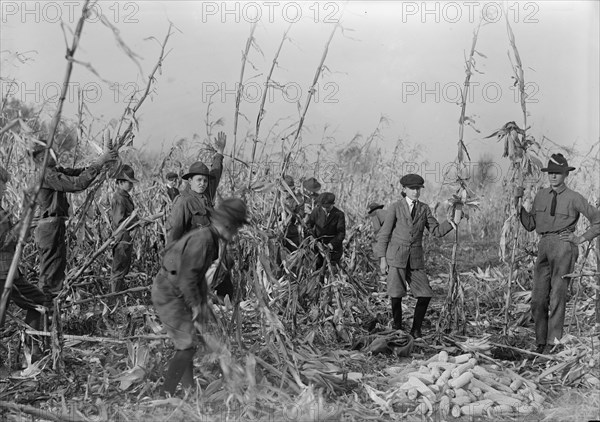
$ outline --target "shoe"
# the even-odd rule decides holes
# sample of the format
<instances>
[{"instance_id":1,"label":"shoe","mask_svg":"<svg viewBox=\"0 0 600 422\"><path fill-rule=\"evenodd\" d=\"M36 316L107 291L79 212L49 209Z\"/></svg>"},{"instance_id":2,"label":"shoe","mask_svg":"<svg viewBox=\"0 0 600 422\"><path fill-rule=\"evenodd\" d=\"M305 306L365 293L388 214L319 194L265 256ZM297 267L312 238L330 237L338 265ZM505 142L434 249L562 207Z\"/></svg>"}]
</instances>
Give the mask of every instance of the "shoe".
<instances>
[{"instance_id":1,"label":"shoe","mask_svg":"<svg viewBox=\"0 0 600 422\"><path fill-rule=\"evenodd\" d=\"M546 346L545 344L538 344L535 350L536 353L540 354L544 354L544 353Z\"/></svg>"},{"instance_id":2,"label":"shoe","mask_svg":"<svg viewBox=\"0 0 600 422\"><path fill-rule=\"evenodd\" d=\"M422 333L421 329L417 329L415 330L411 330L410 335L415 339L423 338L422 337Z\"/></svg>"}]
</instances>

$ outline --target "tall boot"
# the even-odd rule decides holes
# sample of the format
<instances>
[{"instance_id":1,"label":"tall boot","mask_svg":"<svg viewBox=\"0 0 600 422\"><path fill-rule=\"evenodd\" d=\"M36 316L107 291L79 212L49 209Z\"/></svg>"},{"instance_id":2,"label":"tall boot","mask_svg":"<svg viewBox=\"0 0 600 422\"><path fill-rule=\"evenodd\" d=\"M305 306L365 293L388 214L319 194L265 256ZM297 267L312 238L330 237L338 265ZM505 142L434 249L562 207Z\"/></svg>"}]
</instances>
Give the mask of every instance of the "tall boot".
<instances>
[{"instance_id":1,"label":"tall boot","mask_svg":"<svg viewBox=\"0 0 600 422\"><path fill-rule=\"evenodd\" d=\"M402 330L402 298L398 298L392 297L391 300L392 311L393 323L393 329L398 330Z\"/></svg>"},{"instance_id":2,"label":"tall boot","mask_svg":"<svg viewBox=\"0 0 600 422\"><path fill-rule=\"evenodd\" d=\"M410 334L416 339L422 337L421 327L431 298L429 297L419 297L416 304L414 313L412 329Z\"/></svg>"},{"instance_id":3,"label":"tall boot","mask_svg":"<svg viewBox=\"0 0 600 422\"><path fill-rule=\"evenodd\" d=\"M189 369L190 361L193 365L193 357L195 352L194 348L183 350L178 350L170 361L165 378L162 390L161 395L165 395L168 393L173 396L179 383L183 376Z\"/></svg>"}]
</instances>

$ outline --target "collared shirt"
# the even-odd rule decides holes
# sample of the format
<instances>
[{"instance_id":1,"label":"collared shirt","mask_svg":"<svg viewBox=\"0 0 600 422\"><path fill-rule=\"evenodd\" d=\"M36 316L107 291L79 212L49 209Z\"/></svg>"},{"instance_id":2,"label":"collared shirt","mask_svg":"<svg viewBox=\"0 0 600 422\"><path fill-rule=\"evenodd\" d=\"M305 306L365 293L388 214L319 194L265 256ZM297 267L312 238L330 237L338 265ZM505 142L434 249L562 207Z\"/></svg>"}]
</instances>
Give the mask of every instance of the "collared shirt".
<instances>
[{"instance_id":1,"label":"collared shirt","mask_svg":"<svg viewBox=\"0 0 600 422\"><path fill-rule=\"evenodd\" d=\"M527 232L535 229L538 234L546 234L559 233L565 231L574 232L581 213L590 221L590 227L582 236L588 241L599 235L600 235L600 210L594 207L580 194L563 185L557 189L555 216L551 216L551 205L553 197L552 188L546 188L542 189L536 194L531 211L527 212L524 208L521 208L520 219Z\"/></svg>"},{"instance_id":2,"label":"collared shirt","mask_svg":"<svg viewBox=\"0 0 600 422\"><path fill-rule=\"evenodd\" d=\"M416 201L414 201L407 196L405 199L406 199L409 209L410 212L412 212L412 210Z\"/></svg>"}]
</instances>

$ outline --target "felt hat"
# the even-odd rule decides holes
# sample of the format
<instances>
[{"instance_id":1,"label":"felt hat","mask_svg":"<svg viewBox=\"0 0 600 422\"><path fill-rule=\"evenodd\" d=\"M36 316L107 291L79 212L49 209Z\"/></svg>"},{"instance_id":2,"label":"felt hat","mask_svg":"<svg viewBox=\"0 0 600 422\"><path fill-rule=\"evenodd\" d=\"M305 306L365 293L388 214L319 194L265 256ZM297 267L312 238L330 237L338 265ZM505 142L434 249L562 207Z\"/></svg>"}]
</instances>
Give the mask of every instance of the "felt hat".
<instances>
[{"instance_id":1,"label":"felt hat","mask_svg":"<svg viewBox=\"0 0 600 422\"><path fill-rule=\"evenodd\" d=\"M189 168L188 172L181 177L186 180L195 175L203 175L210 178L214 178L215 177L210 174L208 167L206 165L199 161L197 161L192 164Z\"/></svg>"},{"instance_id":2,"label":"felt hat","mask_svg":"<svg viewBox=\"0 0 600 422\"><path fill-rule=\"evenodd\" d=\"M374 211L378 209L380 209L384 207L385 206L376 202L372 202L368 205L367 209L368 208L367 216L368 216Z\"/></svg>"},{"instance_id":3,"label":"felt hat","mask_svg":"<svg viewBox=\"0 0 600 422\"><path fill-rule=\"evenodd\" d=\"M320 205L333 205L335 202L335 196L333 193L329 192L325 192L321 194L320 194L317 200Z\"/></svg>"},{"instance_id":4,"label":"felt hat","mask_svg":"<svg viewBox=\"0 0 600 422\"><path fill-rule=\"evenodd\" d=\"M117 180L125 180L134 183L138 182L138 181L134 176L134 171L133 169L130 165L124 164L121 167L120 171L118 172L114 178Z\"/></svg>"},{"instance_id":5,"label":"felt hat","mask_svg":"<svg viewBox=\"0 0 600 422\"><path fill-rule=\"evenodd\" d=\"M321 184L313 177L311 177L303 182L303 188L307 190L314 193L318 192L321 188Z\"/></svg>"},{"instance_id":6,"label":"felt hat","mask_svg":"<svg viewBox=\"0 0 600 422\"><path fill-rule=\"evenodd\" d=\"M567 161L565 157L560 153L552 154L548 162L548 167L540 169L542 172L557 173L567 173L570 171L575 170L575 167L569 166Z\"/></svg>"},{"instance_id":7,"label":"felt hat","mask_svg":"<svg viewBox=\"0 0 600 422\"><path fill-rule=\"evenodd\" d=\"M424 179L420 176L416 174L410 174L403 176L400 180L400 182L403 186L411 189L422 188L424 187Z\"/></svg>"},{"instance_id":8,"label":"felt hat","mask_svg":"<svg viewBox=\"0 0 600 422\"><path fill-rule=\"evenodd\" d=\"M240 198L227 198L221 202L217 208L212 212L213 218L226 222L236 227L239 227L245 224L249 224L246 205Z\"/></svg>"}]
</instances>

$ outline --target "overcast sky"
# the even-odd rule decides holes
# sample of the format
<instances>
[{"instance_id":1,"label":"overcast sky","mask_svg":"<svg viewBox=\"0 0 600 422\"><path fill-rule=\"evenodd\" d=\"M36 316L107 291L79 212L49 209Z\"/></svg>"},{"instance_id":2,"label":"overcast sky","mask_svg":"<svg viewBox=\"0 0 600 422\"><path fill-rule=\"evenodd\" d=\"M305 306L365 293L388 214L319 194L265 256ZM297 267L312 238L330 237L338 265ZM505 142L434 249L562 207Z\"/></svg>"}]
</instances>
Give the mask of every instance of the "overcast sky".
<instances>
[{"instance_id":1,"label":"overcast sky","mask_svg":"<svg viewBox=\"0 0 600 422\"><path fill-rule=\"evenodd\" d=\"M522 126L523 116L513 83L507 34L502 3L474 2L400 2L352 1L347 4L335 2L283 2L101 1L95 9L119 30L122 40L138 55L142 70L118 47L112 32L94 18L86 22L76 59L90 64L110 86L84 67L76 65L71 79L72 89L65 106L65 116L74 117L76 87L85 87L88 109L104 123L122 114L128 93L144 84L158 57L159 45L147 37L164 38L170 20L178 29L169 41L170 52L158 76L156 91L139 111L140 130L134 145L159 149L182 137L205 134L205 119L209 95L218 88L220 92L213 97L212 118L224 117L226 131L232 140L236 85L240 78L241 58L252 23L259 13L261 18L254 35L257 47L250 50L244 78L247 87L240 109L249 121L241 117L238 132L241 136L254 129L262 87L284 30L293 22L272 79L288 88L286 93L274 90L269 96L261 132L264 137L277 121L287 125L298 119L298 100L302 107L334 23L339 20L344 30L335 33L325 62L326 66L307 114L303 142L308 145L320 143L325 126L337 144L347 143L358 133L367 136L375 129L382 114L390 120L383 130L383 148L391 148L398 137L422 145L430 162L450 162L456 154L460 108L456 103L465 77L464 64L480 14L487 13L477 41L477 66L467 110L481 134L467 127L465 139L474 160L486 151L501 161L501 146L495 141L482 138L512 119ZM530 132L539 140L543 135L558 143L587 149L599 140L599 3L594 1L541 1L535 2L510 2L508 15L525 69L525 79L531 96L528 104ZM29 103L54 102L65 71L65 45L60 18L73 30L83 3L68 1L25 2L2 1L1 60L2 96L10 86L17 97ZM13 78L17 85L8 85Z\"/></svg>"}]
</instances>

